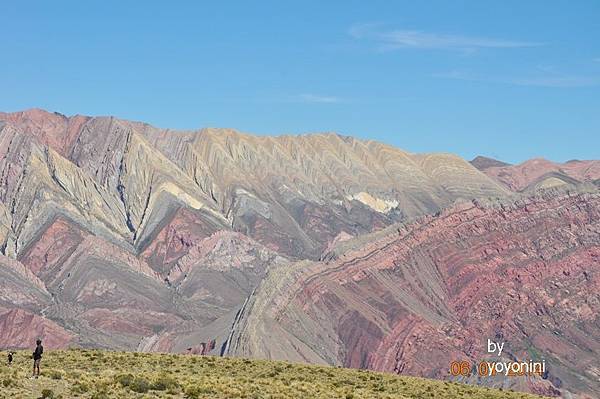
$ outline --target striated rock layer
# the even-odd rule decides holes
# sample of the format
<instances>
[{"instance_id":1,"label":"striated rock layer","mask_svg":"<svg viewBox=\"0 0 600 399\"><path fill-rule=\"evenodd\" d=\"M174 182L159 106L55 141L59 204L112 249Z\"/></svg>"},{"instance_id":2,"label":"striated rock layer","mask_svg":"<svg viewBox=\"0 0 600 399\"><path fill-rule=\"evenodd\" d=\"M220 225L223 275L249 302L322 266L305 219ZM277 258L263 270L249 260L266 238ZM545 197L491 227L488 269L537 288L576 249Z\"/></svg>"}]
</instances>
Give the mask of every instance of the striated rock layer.
<instances>
[{"instance_id":1,"label":"striated rock layer","mask_svg":"<svg viewBox=\"0 0 600 399\"><path fill-rule=\"evenodd\" d=\"M450 363L455 360L466 360L474 363L487 359L486 342L487 338L507 342L502 360L546 359L549 371L548 378L479 380L487 383L551 394L574 392L600 392L598 376L600 352L600 194L578 194L559 196L546 194L512 204L468 202L407 225L395 225L373 236L347 242L345 252L331 254L319 262L306 261L273 270L253 296L236 333L230 354L333 364L448 379Z\"/></svg>"},{"instance_id":2,"label":"striated rock layer","mask_svg":"<svg viewBox=\"0 0 600 399\"><path fill-rule=\"evenodd\" d=\"M542 188L567 187L600 185L600 161L596 160L581 161L577 160L572 160L562 164L549 161L541 158L529 160L518 165L511 165L478 156L471 163L486 174L513 191L532 191Z\"/></svg>"},{"instance_id":3,"label":"striated rock layer","mask_svg":"<svg viewBox=\"0 0 600 399\"><path fill-rule=\"evenodd\" d=\"M67 117L38 110L0 115L0 203L10 208L11 230L0 229L6 251L18 257L57 213L97 235L118 243L137 253L144 251L158 236L163 243L158 251L168 250L164 242L169 224L193 223L192 240L226 227L243 232L269 248L295 258L316 258L327 244L343 230L355 234L362 234L398 221L438 211L460 198L507 197L509 191L462 159L448 154L415 155L380 143L332 134L268 137L253 136L226 129L207 129L191 132L178 132L108 117ZM181 207L195 211L196 222L190 221L189 212L178 211Z\"/></svg>"},{"instance_id":4,"label":"striated rock layer","mask_svg":"<svg viewBox=\"0 0 600 399\"><path fill-rule=\"evenodd\" d=\"M414 154L383 144L330 133L279 137L254 136L227 129L176 131L109 117L66 116L37 109L0 115L0 347L29 347L34 339L42 336L50 347L82 346L132 350L263 357L334 364L446 378L450 360L481 358L485 338L506 339L508 356L543 355L552 367L546 380L470 379L477 383L502 385L544 393L600 392L598 385L598 178L597 161L575 161L560 165L535 160L515 166L484 158L468 162L452 154Z\"/></svg>"}]
</instances>

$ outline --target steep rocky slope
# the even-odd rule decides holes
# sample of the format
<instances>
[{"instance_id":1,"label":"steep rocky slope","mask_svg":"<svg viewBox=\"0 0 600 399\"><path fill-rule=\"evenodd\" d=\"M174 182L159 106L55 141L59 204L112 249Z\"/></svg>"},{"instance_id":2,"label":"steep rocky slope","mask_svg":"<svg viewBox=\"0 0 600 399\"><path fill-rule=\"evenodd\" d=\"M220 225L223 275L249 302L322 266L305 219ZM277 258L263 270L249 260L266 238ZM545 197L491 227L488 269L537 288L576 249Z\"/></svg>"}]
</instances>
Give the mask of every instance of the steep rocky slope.
<instances>
[{"instance_id":1,"label":"steep rocky slope","mask_svg":"<svg viewBox=\"0 0 600 399\"><path fill-rule=\"evenodd\" d=\"M505 336L515 357L528 350L544 355L552 365L549 381L474 381L542 392L598 392L598 295L598 188L595 162L569 163L556 170L536 163L513 166L484 161L473 165L452 154L414 154L376 142L332 134L268 137L254 136L227 129L175 131L109 117L66 116L35 109L16 113L0 113L0 347L28 347L34 337L43 336L51 347L81 346L131 350L243 355L363 367L446 379L450 360L460 356L475 361L481 354L482 338ZM492 302L484 293L500 297Z\"/></svg>"},{"instance_id":2,"label":"steep rocky slope","mask_svg":"<svg viewBox=\"0 0 600 399\"><path fill-rule=\"evenodd\" d=\"M143 251L159 233L179 206L195 209L205 232L228 228L246 233L270 248L296 258L317 257L327 243L343 230L361 234L400 220L438 211L459 198L503 197L509 194L507 190L460 158L443 154L419 156L375 142L366 142L333 134L300 136L258 137L223 129L207 129L191 132L170 131L108 117L67 117L38 110L0 115L1 181L0 202L11 207L13 237L5 244L9 252L17 255L39 234L37 226L59 212L89 230L110 240L124 243L136 252Z\"/></svg>"},{"instance_id":3,"label":"steep rocky slope","mask_svg":"<svg viewBox=\"0 0 600 399\"><path fill-rule=\"evenodd\" d=\"M231 347L231 354L332 364L448 379L450 363L455 360L466 360L475 363L486 359L486 338L506 341L504 360L546 360L549 370L548 379L509 378L483 382L553 395L570 391L599 393L600 323L600 196L596 194L577 194L561 196L546 194L512 204L468 202L446 210L436 216L427 216L412 224L392 226L374 235L344 242L344 251L327 253L320 262L307 261L273 270L251 299Z\"/></svg>"},{"instance_id":4,"label":"steep rocky slope","mask_svg":"<svg viewBox=\"0 0 600 399\"><path fill-rule=\"evenodd\" d=\"M357 236L403 220L438 211L461 198L507 197L509 192L458 157L443 154L415 155L378 143L330 134L301 136L257 137L223 129L177 132L109 117L66 116L35 109L16 113L0 113L0 248L6 279L1 288L6 309L17 307L68 329L62 344L69 343L128 349L221 351L238 311L272 265L288 264L291 259L317 259L341 232ZM32 319L28 322L40 332L44 329ZM6 339L3 343L13 345L18 341Z\"/></svg>"}]
</instances>

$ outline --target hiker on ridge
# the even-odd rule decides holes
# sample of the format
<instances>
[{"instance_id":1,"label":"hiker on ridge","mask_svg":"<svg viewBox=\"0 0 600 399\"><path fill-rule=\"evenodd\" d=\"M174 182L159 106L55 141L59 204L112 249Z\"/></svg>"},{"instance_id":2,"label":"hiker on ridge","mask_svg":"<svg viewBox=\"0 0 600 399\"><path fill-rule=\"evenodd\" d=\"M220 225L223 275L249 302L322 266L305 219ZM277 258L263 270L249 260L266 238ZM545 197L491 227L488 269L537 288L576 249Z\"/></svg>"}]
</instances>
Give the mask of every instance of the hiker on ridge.
<instances>
[{"instance_id":1,"label":"hiker on ridge","mask_svg":"<svg viewBox=\"0 0 600 399\"><path fill-rule=\"evenodd\" d=\"M35 351L34 351L32 356L34 361L33 368L33 373L32 378L38 378L40 374L40 365L42 357L43 351L42 340L38 339L37 338ZM37 370L37 375L36 372L36 368Z\"/></svg>"}]
</instances>

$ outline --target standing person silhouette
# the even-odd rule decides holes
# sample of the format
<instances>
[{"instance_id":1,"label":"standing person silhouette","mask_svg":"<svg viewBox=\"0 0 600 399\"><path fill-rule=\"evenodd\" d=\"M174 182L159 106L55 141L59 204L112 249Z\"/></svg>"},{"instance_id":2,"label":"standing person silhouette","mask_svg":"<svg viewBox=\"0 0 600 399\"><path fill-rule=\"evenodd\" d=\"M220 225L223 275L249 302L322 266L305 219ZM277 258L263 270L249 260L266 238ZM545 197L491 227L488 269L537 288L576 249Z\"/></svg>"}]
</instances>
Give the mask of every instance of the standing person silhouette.
<instances>
[{"instance_id":1,"label":"standing person silhouette","mask_svg":"<svg viewBox=\"0 0 600 399\"><path fill-rule=\"evenodd\" d=\"M42 341L39 338L36 342L36 347L32 357L33 357L34 362L33 367L33 373L32 378L38 378L40 374L40 365L42 357L43 351ZM37 373L36 375L36 371L37 369Z\"/></svg>"},{"instance_id":2,"label":"standing person silhouette","mask_svg":"<svg viewBox=\"0 0 600 399\"><path fill-rule=\"evenodd\" d=\"M13 352L11 351L8 352L8 357L7 362L8 366L11 366L13 361Z\"/></svg>"}]
</instances>

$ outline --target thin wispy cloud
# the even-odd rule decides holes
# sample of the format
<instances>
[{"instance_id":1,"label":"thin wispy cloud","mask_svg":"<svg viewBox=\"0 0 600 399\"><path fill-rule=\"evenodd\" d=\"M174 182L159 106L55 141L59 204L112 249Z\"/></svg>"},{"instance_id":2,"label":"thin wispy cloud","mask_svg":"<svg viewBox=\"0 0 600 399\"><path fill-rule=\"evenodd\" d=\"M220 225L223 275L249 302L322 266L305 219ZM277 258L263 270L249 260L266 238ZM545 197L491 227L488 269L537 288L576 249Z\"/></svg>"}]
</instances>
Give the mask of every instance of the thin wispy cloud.
<instances>
[{"instance_id":1,"label":"thin wispy cloud","mask_svg":"<svg viewBox=\"0 0 600 399\"><path fill-rule=\"evenodd\" d=\"M473 51L486 48L517 48L543 46L543 43L525 41L509 40L485 37L426 32L418 30L406 30L402 29L390 30L382 30L380 25L369 24L367 25L355 25L349 31L350 35L357 39L367 39L375 41L381 50L391 50L412 48L417 49L443 49L467 51Z\"/></svg>"},{"instance_id":2,"label":"thin wispy cloud","mask_svg":"<svg viewBox=\"0 0 600 399\"><path fill-rule=\"evenodd\" d=\"M531 86L555 88L566 88L589 87L600 85L600 76L555 75L518 77L498 77L482 76L462 71L451 71L449 72L436 73L431 76L438 78L459 80L479 82L501 83L522 86Z\"/></svg>"},{"instance_id":3,"label":"thin wispy cloud","mask_svg":"<svg viewBox=\"0 0 600 399\"><path fill-rule=\"evenodd\" d=\"M507 81L516 85L564 88L587 87L596 86L600 84L600 77L582 76L559 76L555 77L534 77L514 79Z\"/></svg>"},{"instance_id":4,"label":"thin wispy cloud","mask_svg":"<svg viewBox=\"0 0 600 399\"><path fill-rule=\"evenodd\" d=\"M320 95L312 94L300 94L297 99L303 102L312 103L327 103L329 104L342 102L344 100L339 97L333 96Z\"/></svg>"}]
</instances>

